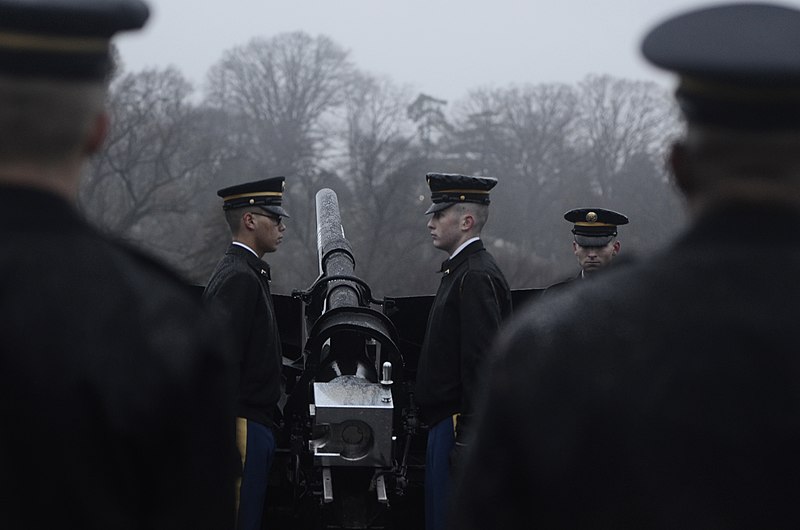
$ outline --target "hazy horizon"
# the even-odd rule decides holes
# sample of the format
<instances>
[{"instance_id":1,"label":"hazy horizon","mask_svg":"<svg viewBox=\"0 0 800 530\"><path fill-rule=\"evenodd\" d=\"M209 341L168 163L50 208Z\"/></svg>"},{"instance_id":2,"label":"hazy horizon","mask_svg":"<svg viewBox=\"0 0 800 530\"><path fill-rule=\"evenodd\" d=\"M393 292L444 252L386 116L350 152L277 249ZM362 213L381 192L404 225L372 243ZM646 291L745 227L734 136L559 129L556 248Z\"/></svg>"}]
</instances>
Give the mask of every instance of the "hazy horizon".
<instances>
[{"instance_id":1,"label":"hazy horizon","mask_svg":"<svg viewBox=\"0 0 800 530\"><path fill-rule=\"evenodd\" d=\"M369 0L298 0L292 3L257 0L231 0L203 4L190 0L150 0L152 16L145 31L119 37L118 42L126 69L136 71L146 68L174 65L198 88L202 88L207 71L228 49L245 44L255 37L270 37L286 32L303 31L312 35L325 35L350 52L353 63L371 74L387 76L395 82L442 99L455 99L478 87L503 87L513 84L574 83L592 74L651 81L670 87L673 77L648 65L639 54L639 43L647 30L665 17L707 3L685 0L609 0L605 2L569 1L556 5L520 0L440 0L392 2ZM787 3L800 6L800 0Z\"/></svg>"}]
</instances>

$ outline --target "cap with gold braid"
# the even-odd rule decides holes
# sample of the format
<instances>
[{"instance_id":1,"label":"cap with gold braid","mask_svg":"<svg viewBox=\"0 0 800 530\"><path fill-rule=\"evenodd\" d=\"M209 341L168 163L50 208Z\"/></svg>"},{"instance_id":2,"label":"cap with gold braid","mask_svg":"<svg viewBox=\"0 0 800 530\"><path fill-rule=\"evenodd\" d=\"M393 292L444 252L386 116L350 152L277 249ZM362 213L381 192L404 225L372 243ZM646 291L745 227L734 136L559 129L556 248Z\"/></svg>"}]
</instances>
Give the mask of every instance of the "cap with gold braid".
<instances>
[{"instance_id":1,"label":"cap with gold braid","mask_svg":"<svg viewBox=\"0 0 800 530\"><path fill-rule=\"evenodd\" d=\"M68 79L77 80L102 80L111 71L110 39L117 32L142 28L149 16L149 10L146 4L139 0L0 0L0 75L10 75L20 77Z\"/></svg>"},{"instance_id":2,"label":"cap with gold braid","mask_svg":"<svg viewBox=\"0 0 800 530\"><path fill-rule=\"evenodd\" d=\"M489 177L442 173L427 173L426 178L431 191L431 199L433 203L424 214L429 214L443 210L459 202L469 202L488 205L490 201L489 192L497 183L497 179Z\"/></svg>"},{"instance_id":3,"label":"cap with gold braid","mask_svg":"<svg viewBox=\"0 0 800 530\"><path fill-rule=\"evenodd\" d=\"M678 73L679 81L676 96L682 110L690 123L730 128L756 130L800 129L800 10L785 6L763 3L733 3L697 9L672 17L653 28L642 41L642 54L654 65Z\"/></svg>"},{"instance_id":4,"label":"cap with gold braid","mask_svg":"<svg viewBox=\"0 0 800 530\"><path fill-rule=\"evenodd\" d=\"M221 189L216 194L223 199L223 209L226 210L251 206L259 207L263 210L278 216L289 217L288 213L281 207L285 183L285 177L275 177L257 181L245 183Z\"/></svg>"},{"instance_id":5,"label":"cap with gold braid","mask_svg":"<svg viewBox=\"0 0 800 530\"><path fill-rule=\"evenodd\" d=\"M564 219L575 224L572 230L576 243L584 247L599 247L607 245L617 234L617 226L627 224L630 220L624 215L615 211L599 208L577 208L564 213Z\"/></svg>"}]
</instances>

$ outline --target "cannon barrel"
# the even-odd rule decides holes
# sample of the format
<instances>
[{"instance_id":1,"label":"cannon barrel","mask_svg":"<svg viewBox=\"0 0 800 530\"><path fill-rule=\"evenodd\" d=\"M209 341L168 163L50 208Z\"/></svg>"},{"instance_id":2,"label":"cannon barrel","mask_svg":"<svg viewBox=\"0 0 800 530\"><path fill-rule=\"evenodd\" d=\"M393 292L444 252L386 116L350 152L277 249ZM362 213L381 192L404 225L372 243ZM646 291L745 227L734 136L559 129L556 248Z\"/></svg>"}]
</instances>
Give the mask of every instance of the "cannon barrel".
<instances>
[{"instance_id":1,"label":"cannon barrel","mask_svg":"<svg viewBox=\"0 0 800 530\"><path fill-rule=\"evenodd\" d=\"M364 367L364 352L377 348L378 356L384 359L374 359L376 363L386 360L396 363L400 360L396 340L396 331L388 317L372 308L371 304L383 304L373 299L369 286L355 274L355 260L350 244L345 237L336 192L325 187L316 194L317 236L320 276L304 294L308 304L314 308L307 313L311 326L306 342L305 350L308 355L308 366L313 370L327 370L326 366L335 360L337 364L335 371L341 374L353 374L358 371L375 382L379 379L380 365L366 367L366 373L357 367ZM328 378L332 375L329 370L326 375L318 371L313 375L317 381Z\"/></svg>"},{"instance_id":2,"label":"cannon barrel","mask_svg":"<svg viewBox=\"0 0 800 530\"><path fill-rule=\"evenodd\" d=\"M336 192L326 188L316 193L317 237L319 276L308 289L294 291L293 296L302 301L303 358L302 369L293 383L284 408L285 425L282 435L290 441L289 477L298 496L292 500L299 506L309 491L314 495L326 528L375 528L375 522L389 516L389 499L403 498L409 466L407 462L412 440L407 425L415 424L405 379L405 364L399 349L397 331L386 313L387 301L373 299L369 285L355 274L356 261L350 244L345 237ZM404 445L400 449L395 442L403 432Z\"/></svg>"},{"instance_id":3,"label":"cannon barrel","mask_svg":"<svg viewBox=\"0 0 800 530\"><path fill-rule=\"evenodd\" d=\"M326 188L319 191L316 196L317 235L320 275L329 277L338 276L354 276L355 262L349 242L345 238L342 224L337 196L333 190ZM328 285L327 306L328 310L343 307L355 307L362 305L360 299L360 291L356 283L348 280L334 280Z\"/></svg>"}]
</instances>

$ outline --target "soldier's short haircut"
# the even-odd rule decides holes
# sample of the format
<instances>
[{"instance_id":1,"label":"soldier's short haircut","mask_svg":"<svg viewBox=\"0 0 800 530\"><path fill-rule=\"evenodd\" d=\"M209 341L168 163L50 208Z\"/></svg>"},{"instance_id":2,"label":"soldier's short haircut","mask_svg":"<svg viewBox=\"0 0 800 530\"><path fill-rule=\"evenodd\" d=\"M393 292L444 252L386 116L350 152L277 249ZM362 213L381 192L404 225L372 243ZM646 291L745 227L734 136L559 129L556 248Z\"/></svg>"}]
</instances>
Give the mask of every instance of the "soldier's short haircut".
<instances>
[{"instance_id":1,"label":"soldier's short haircut","mask_svg":"<svg viewBox=\"0 0 800 530\"><path fill-rule=\"evenodd\" d=\"M241 208L237 208L229 209L224 211L225 219L232 235L236 236L242 228L242 217L244 213L251 212L257 213L263 215L266 213L258 208L250 207L243 207Z\"/></svg>"},{"instance_id":2,"label":"soldier's short haircut","mask_svg":"<svg viewBox=\"0 0 800 530\"><path fill-rule=\"evenodd\" d=\"M224 210L224 216L230 230L231 234L235 236L239 232L241 225L241 217L245 210L244 208L239 208L235 209Z\"/></svg>"},{"instance_id":3,"label":"soldier's short haircut","mask_svg":"<svg viewBox=\"0 0 800 530\"><path fill-rule=\"evenodd\" d=\"M488 205L466 202L464 203L459 203L454 206L458 208L461 213L467 213L471 214L475 222L476 228L478 232L481 232L488 220L489 213L489 209Z\"/></svg>"},{"instance_id":4,"label":"soldier's short haircut","mask_svg":"<svg viewBox=\"0 0 800 530\"><path fill-rule=\"evenodd\" d=\"M59 162L80 153L94 121L105 107L107 92L106 82L90 81L68 81L45 79L21 79L0 75L0 162L7 163L32 162L37 163L50 163Z\"/></svg>"}]
</instances>

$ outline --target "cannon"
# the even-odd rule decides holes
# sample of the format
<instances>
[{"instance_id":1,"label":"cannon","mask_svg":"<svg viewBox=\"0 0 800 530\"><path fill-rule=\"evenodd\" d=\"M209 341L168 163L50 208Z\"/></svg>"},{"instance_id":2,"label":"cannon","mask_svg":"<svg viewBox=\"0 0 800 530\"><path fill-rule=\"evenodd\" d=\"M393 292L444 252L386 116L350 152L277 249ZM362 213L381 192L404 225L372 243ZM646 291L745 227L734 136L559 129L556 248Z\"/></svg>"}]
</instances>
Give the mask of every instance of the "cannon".
<instances>
[{"instance_id":1,"label":"cannon","mask_svg":"<svg viewBox=\"0 0 800 530\"><path fill-rule=\"evenodd\" d=\"M370 286L357 276L355 258L344 233L336 193L326 188L316 194L316 205L319 275L308 288L294 291L291 296L273 295L284 348L284 374L286 383L280 432L277 438L278 447L270 476L265 519L270 527L302 529L335 528L424 528L424 469L427 427L419 421L414 399L414 376L433 295L374 298ZM515 308L540 295L541 289L511 290Z\"/></svg>"},{"instance_id":2,"label":"cannon","mask_svg":"<svg viewBox=\"0 0 800 530\"><path fill-rule=\"evenodd\" d=\"M395 325L387 314L397 307L398 300L374 300L370 287L355 274L355 259L341 222L337 196L331 189L323 189L316 194L316 204L319 275L307 289L293 291L291 300L277 300L278 313L300 320L289 332L300 336L301 354L295 359L284 362L286 385L285 399L277 452L270 478L266 518L271 525L290 524L297 528L403 528L422 525L422 492L424 452L424 437L420 431L413 402L413 382L407 379L406 364Z\"/></svg>"}]
</instances>

